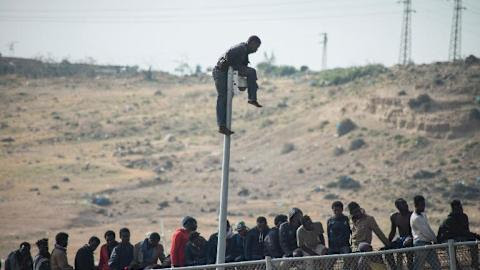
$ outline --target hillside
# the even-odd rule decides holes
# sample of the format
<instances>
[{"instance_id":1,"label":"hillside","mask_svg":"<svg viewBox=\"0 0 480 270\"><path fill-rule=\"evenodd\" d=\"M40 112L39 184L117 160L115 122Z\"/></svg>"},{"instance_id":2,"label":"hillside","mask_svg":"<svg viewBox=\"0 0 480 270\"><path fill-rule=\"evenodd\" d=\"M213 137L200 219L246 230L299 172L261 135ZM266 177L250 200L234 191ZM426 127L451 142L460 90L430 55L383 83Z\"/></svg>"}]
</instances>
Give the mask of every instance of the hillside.
<instances>
[{"instance_id":1,"label":"hillside","mask_svg":"<svg viewBox=\"0 0 480 270\"><path fill-rule=\"evenodd\" d=\"M194 216L199 220L199 231L206 237L216 229L223 138L216 131L214 106L216 95L210 76L180 78L161 73L149 81L140 71L125 76L102 74L27 77L9 72L0 76L0 208L2 214L0 248L0 257L4 257L23 240L33 242L41 237L53 238L57 231L67 231L71 236L71 255L93 235L102 236L105 230L130 227L133 241L139 241L147 231L160 231L168 247L171 234L186 214ZM439 63L401 68L395 67L374 72L359 72L352 80L352 69L335 70L328 73L303 73L288 77L261 77L259 99L265 107L259 110L247 104L244 92L234 99L231 175L229 217L231 222L245 221L252 227L256 216L265 214L272 225L274 214L285 213L293 206L300 207L315 220L325 222L331 212L330 205L333 200L357 201L378 220L387 234L394 199L401 196L411 203L414 194L422 194L428 199L428 212L435 231L449 210L449 201L453 198L463 199L473 229L480 231L480 63ZM356 128L339 137L337 123L349 118Z\"/></svg>"}]
</instances>

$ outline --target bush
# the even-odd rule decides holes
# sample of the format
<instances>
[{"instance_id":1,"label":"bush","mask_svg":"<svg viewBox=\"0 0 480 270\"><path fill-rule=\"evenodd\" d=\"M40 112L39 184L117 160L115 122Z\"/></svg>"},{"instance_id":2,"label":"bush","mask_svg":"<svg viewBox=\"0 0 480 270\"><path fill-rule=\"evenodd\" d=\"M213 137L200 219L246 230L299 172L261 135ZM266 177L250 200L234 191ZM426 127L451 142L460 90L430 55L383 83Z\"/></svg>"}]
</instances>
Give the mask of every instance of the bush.
<instances>
[{"instance_id":1,"label":"bush","mask_svg":"<svg viewBox=\"0 0 480 270\"><path fill-rule=\"evenodd\" d=\"M331 188L348 189L353 189L355 190L361 188L361 184L359 182L348 176L342 176L338 177L337 181L334 181L327 184L327 188Z\"/></svg>"},{"instance_id":2,"label":"bush","mask_svg":"<svg viewBox=\"0 0 480 270\"><path fill-rule=\"evenodd\" d=\"M279 65L279 66L266 62L262 62L257 65L257 70L268 76L281 77L290 76L295 74L299 72L301 72L295 68L296 67L285 65Z\"/></svg>"},{"instance_id":3,"label":"bush","mask_svg":"<svg viewBox=\"0 0 480 270\"><path fill-rule=\"evenodd\" d=\"M313 86L327 86L344 84L355 80L359 78L371 76L377 76L388 71L387 68L380 64L373 64L369 65L360 67L340 68L331 69L319 72L316 77L312 83Z\"/></svg>"}]
</instances>

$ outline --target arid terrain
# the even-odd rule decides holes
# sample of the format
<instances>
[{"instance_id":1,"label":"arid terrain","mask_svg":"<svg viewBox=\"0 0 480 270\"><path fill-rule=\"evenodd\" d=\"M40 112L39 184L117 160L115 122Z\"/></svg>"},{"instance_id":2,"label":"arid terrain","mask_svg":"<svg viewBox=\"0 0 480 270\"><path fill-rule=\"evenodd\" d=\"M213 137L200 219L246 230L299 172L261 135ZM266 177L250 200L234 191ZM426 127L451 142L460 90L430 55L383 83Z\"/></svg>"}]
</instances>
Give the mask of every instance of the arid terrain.
<instances>
[{"instance_id":1,"label":"arid terrain","mask_svg":"<svg viewBox=\"0 0 480 270\"><path fill-rule=\"evenodd\" d=\"M210 75L179 77L157 72L153 79L146 80L143 73L130 76L66 76L29 78L16 74L1 75L0 83L0 257L4 258L24 240L33 243L39 238L48 237L52 247L55 234L62 230L70 234L70 261L78 248L94 234L102 238L107 229L131 228L133 242L140 241L148 231L159 231L168 250L171 235L185 215L195 216L199 222L199 231L206 237L216 230L221 172L223 137L216 132L215 111L216 93ZM480 231L480 64L474 63L443 63L389 68L378 74L362 76L347 82L319 83L317 73L306 73L288 77L260 77L259 101L266 106L260 110L246 103L246 92L234 97L233 128L229 201L229 220L233 223L243 220L251 227L258 215L266 215L271 226L275 214L287 212L290 207L299 207L315 220L325 223L330 213L331 202L338 199L346 203L356 201L377 219L386 234L389 228L389 216L394 210L394 199L404 196L413 208L412 196L422 193L427 199L428 214L435 230L448 213L451 198L463 199L473 230ZM340 121L350 119L355 127L344 134Z\"/></svg>"}]
</instances>

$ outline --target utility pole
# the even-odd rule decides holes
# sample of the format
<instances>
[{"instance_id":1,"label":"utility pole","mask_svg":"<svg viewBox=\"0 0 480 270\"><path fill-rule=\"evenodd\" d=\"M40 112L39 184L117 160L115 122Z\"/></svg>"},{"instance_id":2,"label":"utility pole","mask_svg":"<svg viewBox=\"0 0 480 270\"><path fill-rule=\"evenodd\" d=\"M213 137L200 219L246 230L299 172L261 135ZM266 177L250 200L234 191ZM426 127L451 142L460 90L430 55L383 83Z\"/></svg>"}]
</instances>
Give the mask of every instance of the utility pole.
<instances>
[{"instance_id":1,"label":"utility pole","mask_svg":"<svg viewBox=\"0 0 480 270\"><path fill-rule=\"evenodd\" d=\"M322 33L320 34L322 39L321 42L323 50L322 53L322 64L321 68L322 70L326 70L327 68L327 43L328 39L327 37L327 33Z\"/></svg>"},{"instance_id":2,"label":"utility pole","mask_svg":"<svg viewBox=\"0 0 480 270\"><path fill-rule=\"evenodd\" d=\"M450 38L449 57L449 61L455 61L461 59L461 38L462 16L462 10L466 8L462 6L462 0L454 0L453 16L452 21L451 31Z\"/></svg>"},{"instance_id":3,"label":"utility pole","mask_svg":"<svg viewBox=\"0 0 480 270\"><path fill-rule=\"evenodd\" d=\"M403 17L401 33L401 40L400 45L399 64L402 65L406 65L412 62L411 59L411 42L412 44L411 37L411 20L412 18L411 13L415 11L412 8L411 0L403 0L400 2L404 4Z\"/></svg>"},{"instance_id":4,"label":"utility pole","mask_svg":"<svg viewBox=\"0 0 480 270\"><path fill-rule=\"evenodd\" d=\"M222 166L222 177L220 197L220 206L219 217L218 236L217 249L216 264L220 264L225 263L226 237L227 229L226 223L227 219L228 188L229 183L230 143L231 135L224 135L223 161ZM226 126L230 131L231 127L232 103L234 88L238 87L238 71L234 71L232 67L229 66L227 78L227 101L226 122ZM220 266L217 270L223 270Z\"/></svg>"},{"instance_id":5,"label":"utility pole","mask_svg":"<svg viewBox=\"0 0 480 270\"><path fill-rule=\"evenodd\" d=\"M17 41L13 41L9 43L8 42L7 47L8 47L10 52L10 56L12 56L12 58L15 54L15 45L19 42Z\"/></svg>"}]
</instances>

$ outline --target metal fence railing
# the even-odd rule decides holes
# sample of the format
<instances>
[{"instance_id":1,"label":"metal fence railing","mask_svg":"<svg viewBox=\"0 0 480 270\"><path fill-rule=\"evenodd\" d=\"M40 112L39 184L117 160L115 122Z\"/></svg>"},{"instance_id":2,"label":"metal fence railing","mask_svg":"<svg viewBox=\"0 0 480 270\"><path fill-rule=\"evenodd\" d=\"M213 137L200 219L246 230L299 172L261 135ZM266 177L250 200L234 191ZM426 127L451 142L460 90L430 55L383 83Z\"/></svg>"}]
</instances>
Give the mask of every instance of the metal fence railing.
<instances>
[{"instance_id":1,"label":"metal fence railing","mask_svg":"<svg viewBox=\"0 0 480 270\"><path fill-rule=\"evenodd\" d=\"M344 270L348 269L355 270L415 270L419 269L438 270L442 269L457 270L480 270L478 253L480 241L464 242L457 242L449 241L448 243L409 248L337 255L314 256L308 257L284 258L272 259L268 257L264 260L234 263L218 264L177 268L174 270L196 270L205 269L240 270L298 270L335 269Z\"/></svg>"}]
</instances>

